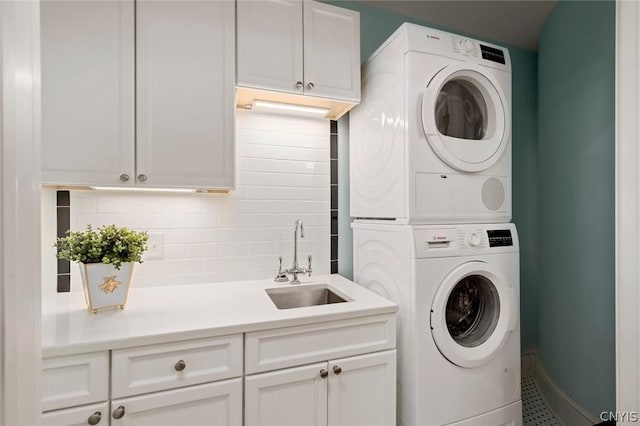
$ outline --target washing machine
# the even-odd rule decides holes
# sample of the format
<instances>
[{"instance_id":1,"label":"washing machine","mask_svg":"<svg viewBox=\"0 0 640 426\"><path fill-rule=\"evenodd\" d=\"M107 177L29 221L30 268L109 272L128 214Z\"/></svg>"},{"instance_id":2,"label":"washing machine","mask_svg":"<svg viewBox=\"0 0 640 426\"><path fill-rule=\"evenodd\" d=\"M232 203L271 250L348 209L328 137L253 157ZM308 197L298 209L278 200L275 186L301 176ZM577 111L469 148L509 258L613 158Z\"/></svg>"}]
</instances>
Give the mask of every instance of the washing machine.
<instances>
[{"instance_id":1,"label":"washing machine","mask_svg":"<svg viewBox=\"0 0 640 426\"><path fill-rule=\"evenodd\" d=\"M367 60L363 67L361 103L350 112L350 181L351 217L389 219L402 224L471 223L494 223L509 222L511 218L511 70L509 51L502 47L430 28L405 23Z\"/></svg>"},{"instance_id":2,"label":"washing machine","mask_svg":"<svg viewBox=\"0 0 640 426\"><path fill-rule=\"evenodd\" d=\"M521 426L519 295L519 253L516 229L513 224L473 225L395 225L355 222L354 227L354 281L397 303L399 307L397 319L398 359L398 426Z\"/></svg>"}]
</instances>

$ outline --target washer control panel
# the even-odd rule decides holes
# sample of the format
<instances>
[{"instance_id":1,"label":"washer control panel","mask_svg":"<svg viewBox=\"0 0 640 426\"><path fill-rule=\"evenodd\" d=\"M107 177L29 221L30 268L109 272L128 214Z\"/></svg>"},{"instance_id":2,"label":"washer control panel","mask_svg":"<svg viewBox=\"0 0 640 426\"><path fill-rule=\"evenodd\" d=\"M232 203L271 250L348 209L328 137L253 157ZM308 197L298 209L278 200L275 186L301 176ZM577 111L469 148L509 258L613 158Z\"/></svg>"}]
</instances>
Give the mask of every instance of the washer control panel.
<instances>
[{"instance_id":1,"label":"washer control panel","mask_svg":"<svg viewBox=\"0 0 640 426\"><path fill-rule=\"evenodd\" d=\"M412 230L415 244L415 258L425 258L459 256L512 252L518 250L518 239L514 224L493 224L491 225L458 225L453 228L442 228L435 226L417 226Z\"/></svg>"}]
</instances>

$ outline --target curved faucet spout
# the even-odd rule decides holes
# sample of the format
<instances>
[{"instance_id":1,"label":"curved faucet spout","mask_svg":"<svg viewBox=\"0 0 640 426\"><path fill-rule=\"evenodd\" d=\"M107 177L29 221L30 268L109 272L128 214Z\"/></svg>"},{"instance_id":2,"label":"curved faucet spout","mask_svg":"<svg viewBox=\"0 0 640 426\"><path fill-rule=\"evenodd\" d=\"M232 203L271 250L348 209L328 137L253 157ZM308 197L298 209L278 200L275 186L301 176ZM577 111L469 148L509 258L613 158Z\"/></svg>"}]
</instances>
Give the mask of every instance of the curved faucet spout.
<instances>
[{"instance_id":1,"label":"curved faucet spout","mask_svg":"<svg viewBox=\"0 0 640 426\"><path fill-rule=\"evenodd\" d=\"M304 229L302 220L297 219L294 224L294 246L293 263L291 268L284 271L281 268L281 257L280 260L280 266L278 272L274 281L279 282L286 282L288 273L292 275L291 284L301 284L298 278L298 274L309 274L310 277L312 272L311 263L312 256L310 254L308 258L308 268L301 267L298 263L297 256L298 233L298 229L300 229L300 238L305 238Z\"/></svg>"}]
</instances>

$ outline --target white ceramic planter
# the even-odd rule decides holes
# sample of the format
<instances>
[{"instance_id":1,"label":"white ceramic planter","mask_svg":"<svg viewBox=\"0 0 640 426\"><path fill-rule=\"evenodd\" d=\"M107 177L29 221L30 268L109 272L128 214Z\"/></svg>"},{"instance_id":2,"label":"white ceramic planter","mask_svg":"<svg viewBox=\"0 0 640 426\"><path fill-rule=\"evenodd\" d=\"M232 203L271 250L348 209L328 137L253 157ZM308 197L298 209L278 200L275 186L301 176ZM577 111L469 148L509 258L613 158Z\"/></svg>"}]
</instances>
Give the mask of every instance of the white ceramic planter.
<instances>
[{"instance_id":1,"label":"white ceramic planter","mask_svg":"<svg viewBox=\"0 0 640 426\"><path fill-rule=\"evenodd\" d=\"M114 307L124 308L126 304L128 295L133 268L133 263L122 263L120 270L118 270L112 265L103 263L79 264L82 276L85 299L89 309L94 314L102 309Z\"/></svg>"}]
</instances>

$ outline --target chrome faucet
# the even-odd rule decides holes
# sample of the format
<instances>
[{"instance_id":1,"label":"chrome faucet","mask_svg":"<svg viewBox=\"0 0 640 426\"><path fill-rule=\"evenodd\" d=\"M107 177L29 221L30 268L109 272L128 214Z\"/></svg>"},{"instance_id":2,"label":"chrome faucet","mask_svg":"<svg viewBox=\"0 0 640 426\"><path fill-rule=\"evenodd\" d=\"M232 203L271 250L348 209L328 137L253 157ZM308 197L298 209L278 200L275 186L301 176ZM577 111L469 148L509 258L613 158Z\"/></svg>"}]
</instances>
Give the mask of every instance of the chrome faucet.
<instances>
[{"instance_id":1,"label":"chrome faucet","mask_svg":"<svg viewBox=\"0 0 640 426\"><path fill-rule=\"evenodd\" d=\"M290 282L292 284L299 284L298 274L307 274L311 277L312 269L312 256L308 255L308 267L306 268L301 267L298 263L297 256L298 232L298 227L300 230L300 239L305 237L303 223L301 220L296 220L294 224L294 246L293 265L288 269L283 272L281 267L282 263L282 257L279 258L280 264L278 272L274 281L279 282L288 282L287 274L292 275Z\"/></svg>"}]
</instances>

